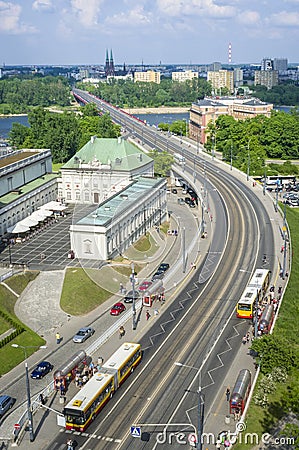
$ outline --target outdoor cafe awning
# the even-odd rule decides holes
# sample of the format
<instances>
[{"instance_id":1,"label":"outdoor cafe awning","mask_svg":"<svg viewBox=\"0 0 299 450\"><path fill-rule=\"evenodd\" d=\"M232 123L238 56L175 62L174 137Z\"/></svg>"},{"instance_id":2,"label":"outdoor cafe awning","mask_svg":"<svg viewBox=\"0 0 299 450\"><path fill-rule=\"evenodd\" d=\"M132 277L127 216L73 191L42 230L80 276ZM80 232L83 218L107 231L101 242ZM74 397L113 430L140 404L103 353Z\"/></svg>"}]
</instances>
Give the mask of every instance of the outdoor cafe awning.
<instances>
[{"instance_id":1,"label":"outdoor cafe awning","mask_svg":"<svg viewBox=\"0 0 299 450\"><path fill-rule=\"evenodd\" d=\"M56 210L57 212L64 211L66 208L66 206L60 203L55 201L52 201L45 204L38 209L43 210L50 210L55 212Z\"/></svg>"},{"instance_id":2,"label":"outdoor cafe awning","mask_svg":"<svg viewBox=\"0 0 299 450\"><path fill-rule=\"evenodd\" d=\"M21 220L21 222L17 222L16 224L11 227L10 227L7 229L8 233L15 234L20 234L25 233L31 230L30 229L30 228L24 224L23 224Z\"/></svg>"}]
</instances>

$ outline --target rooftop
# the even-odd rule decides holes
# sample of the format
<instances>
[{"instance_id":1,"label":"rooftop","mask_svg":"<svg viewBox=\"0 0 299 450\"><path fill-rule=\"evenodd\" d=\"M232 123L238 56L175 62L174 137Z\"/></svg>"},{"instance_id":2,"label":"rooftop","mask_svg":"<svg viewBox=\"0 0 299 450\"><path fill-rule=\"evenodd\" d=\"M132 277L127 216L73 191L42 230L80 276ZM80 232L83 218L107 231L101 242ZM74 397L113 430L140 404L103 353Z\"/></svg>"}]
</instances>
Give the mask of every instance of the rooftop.
<instances>
[{"instance_id":1,"label":"rooftop","mask_svg":"<svg viewBox=\"0 0 299 450\"><path fill-rule=\"evenodd\" d=\"M58 176L59 175L51 173L53 174L45 174L45 175L34 180L20 187L20 188L10 192L0 197L0 208L1 208L9 204L18 199L23 195L27 194L32 191L36 189L46 183L58 177Z\"/></svg>"},{"instance_id":2,"label":"rooftop","mask_svg":"<svg viewBox=\"0 0 299 450\"><path fill-rule=\"evenodd\" d=\"M124 139L106 138L102 138L92 137L90 141L81 148L61 169L83 169L98 170L100 169L118 171L130 171L139 167L141 167L153 161L150 157L134 145Z\"/></svg>"},{"instance_id":3,"label":"rooftop","mask_svg":"<svg viewBox=\"0 0 299 450\"><path fill-rule=\"evenodd\" d=\"M150 178L140 177L139 179L134 181L127 187L103 203L91 213L77 222L77 224L84 225L106 226L113 218L116 214L118 215L123 211L132 206L149 191L155 188L159 189L161 184L164 180L164 178Z\"/></svg>"},{"instance_id":4,"label":"rooftop","mask_svg":"<svg viewBox=\"0 0 299 450\"><path fill-rule=\"evenodd\" d=\"M18 151L11 153L13 154L6 155L2 158L0 158L0 168L6 167L7 166L25 159L33 156L40 153L40 151L38 150L21 150L23 151Z\"/></svg>"}]
</instances>

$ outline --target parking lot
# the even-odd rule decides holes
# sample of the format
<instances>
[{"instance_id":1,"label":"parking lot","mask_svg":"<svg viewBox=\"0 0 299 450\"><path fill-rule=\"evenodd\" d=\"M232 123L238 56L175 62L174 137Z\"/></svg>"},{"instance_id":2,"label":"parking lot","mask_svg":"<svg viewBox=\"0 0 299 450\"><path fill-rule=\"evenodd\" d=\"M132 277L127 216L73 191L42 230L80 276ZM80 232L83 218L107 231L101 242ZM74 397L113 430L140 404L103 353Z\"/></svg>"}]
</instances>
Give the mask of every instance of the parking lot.
<instances>
[{"instance_id":1,"label":"parking lot","mask_svg":"<svg viewBox=\"0 0 299 450\"><path fill-rule=\"evenodd\" d=\"M95 205L69 205L64 212L64 216L57 216L57 220L42 230L38 231L35 235L32 234L29 240L6 247L0 254L0 263L5 266L9 266L11 264L16 267L25 265L32 270L60 270L67 266L74 267L82 266L92 268L98 268L101 261L69 259L68 254L70 250L70 242L69 229L70 225L91 212L95 209Z\"/></svg>"}]
</instances>

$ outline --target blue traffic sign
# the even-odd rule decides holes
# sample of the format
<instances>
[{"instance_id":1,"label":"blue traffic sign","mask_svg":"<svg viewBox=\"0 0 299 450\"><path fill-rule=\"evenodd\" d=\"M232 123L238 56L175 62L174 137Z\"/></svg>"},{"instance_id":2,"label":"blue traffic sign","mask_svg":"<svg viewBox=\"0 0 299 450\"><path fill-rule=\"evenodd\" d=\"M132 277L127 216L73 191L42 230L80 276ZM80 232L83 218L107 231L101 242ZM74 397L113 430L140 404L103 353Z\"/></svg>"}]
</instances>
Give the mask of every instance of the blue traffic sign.
<instances>
[{"instance_id":1,"label":"blue traffic sign","mask_svg":"<svg viewBox=\"0 0 299 450\"><path fill-rule=\"evenodd\" d=\"M134 437L141 438L141 427L135 426L131 426L130 431L131 436Z\"/></svg>"}]
</instances>

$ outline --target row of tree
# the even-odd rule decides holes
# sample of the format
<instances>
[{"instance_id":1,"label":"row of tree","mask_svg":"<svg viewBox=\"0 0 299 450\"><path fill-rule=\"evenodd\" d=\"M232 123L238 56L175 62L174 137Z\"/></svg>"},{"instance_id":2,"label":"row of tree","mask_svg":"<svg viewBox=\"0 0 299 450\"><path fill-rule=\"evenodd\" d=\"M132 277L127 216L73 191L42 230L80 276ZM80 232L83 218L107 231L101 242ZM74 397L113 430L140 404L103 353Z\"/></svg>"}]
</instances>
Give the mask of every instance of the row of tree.
<instances>
[{"instance_id":1,"label":"row of tree","mask_svg":"<svg viewBox=\"0 0 299 450\"><path fill-rule=\"evenodd\" d=\"M207 128L208 137L206 146L209 151L214 151L222 152L223 159L245 172L249 167L251 175L260 175L264 174L266 159L299 159L299 111L293 110L290 114L282 112L273 111L270 118L263 116L258 116L254 118L242 121L235 120L233 117L226 115L220 116L214 123L210 123ZM286 163L286 167L291 166ZM292 172L295 166L292 166Z\"/></svg>"},{"instance_id":2,"label":"row of tree","mask_svg":"<svg viewBox=\"0 0 299 450\"><path fill-rule=\"evenodd\" d=\"M273 88L269 89L265 86L259 85L253 87L253 91L255 96L261 100L269 103L273 103L275 105L283 105L294 106L299 105L299 87L293 84L284 83L273 87Z\"/></svg>"},{"instance_id":3,"label":"row of tree","mask_svg":"<svg viewBox=\"0 0 299 450\"><path fill-rule=\"evenodd\" d=\"M97 86L84 84L82 83L77 86L82 89L87 90L97 96L112 104L117 105L123 108L146 107L171 106L185 105L189 106L198 99L211 94L211 85L201 78L190 80L179 82L168 79L162 79L160 84L140 82L135 83L131 80L112 80L109 82L100 82Z\"/></svg>"},{"instance_id":4,"label":"row of tree","mask_svg":"<svg viewBox=\"0 0 299 450\"><path fill-rule=\"evenodd\" d=\"M28 114L28 120L30 127L27 127L18 123L14 123L9 134L9 138L10 144L17 148L51 148L53 163L62 163L67 161L81 148L89 141L90 137L94 135L105 138L112 138L120 136L120 127L114 124L107 113L99 117L96 105L88 105L81 108L81 114L76 114L72 112L65 112L61 114L53 113L46 110L41 107L36 108Z\"/></svg>"},{"instance_id":5,"label":"row of tree","mask_svg":"<svg viewBox=\"0 0 299 450\"><path fill-rule=\"evenodd\" d=\"M66 78L62 77L57 77L47 76L49 77L28 78L12 78L0 80L0 114L17 114L29 112L32 108L37 106L48 107L55 105L62 107L69 106L71 102L70 87Z\"/></svg>"}]
</instances>

